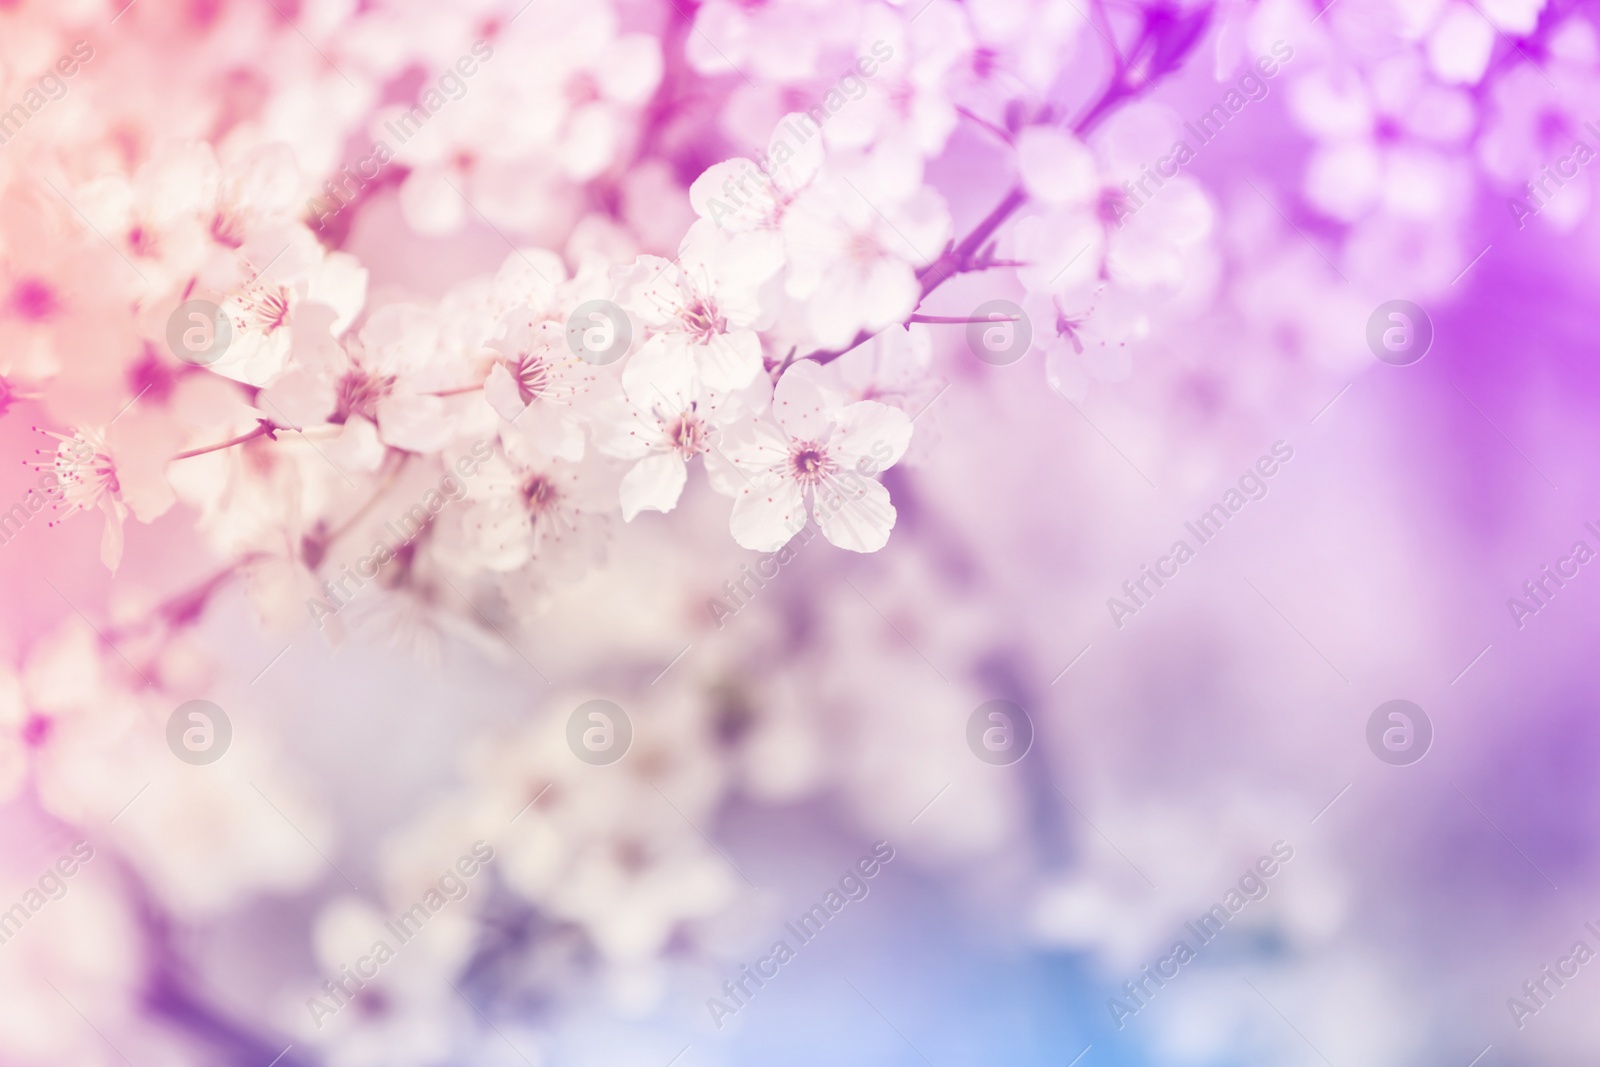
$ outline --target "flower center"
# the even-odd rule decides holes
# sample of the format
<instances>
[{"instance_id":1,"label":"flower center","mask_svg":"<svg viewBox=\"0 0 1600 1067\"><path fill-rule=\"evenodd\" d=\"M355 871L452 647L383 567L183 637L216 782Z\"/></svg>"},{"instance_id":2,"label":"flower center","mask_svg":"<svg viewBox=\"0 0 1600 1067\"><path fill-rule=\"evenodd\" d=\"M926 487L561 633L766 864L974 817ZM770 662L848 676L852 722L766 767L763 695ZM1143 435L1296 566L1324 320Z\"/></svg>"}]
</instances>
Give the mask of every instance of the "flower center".
<instances>
[{"instance_id":1,"label":"flower center","mask_svg":"<svg viewBox=\"0 0 1600 1067\"><path fill-rule=\"evenodd\" d=\"M981 81L986 81L1000 69L999 55L995 49L988 47L981 47L974 51L971 63L974 75Z\"/></svg>"},{"instance_id":2,"label":"flower center","mask_svg":"<svg viewBox=\"0 0 1600 1067\"><path fill-rule=\"evenodd\" d=\"M636 839L627 839L615 844L615 854L617 865L628 875L638 875L650 866L650 855L648 847L642 842Z\"/></svg>"},{"instance_id":3,"label":"flower center","mask_svg":"<svg viewBox=\"0 0 1600 1067\"><path fill-rule=\"evenodd\" d=\"M247 331L253 327L269 335L286 323L290 309L290 294L286 287L278 286L254 285L238 298L240 313L235 316L235 324L240 331Z\"/></svg>"},{"instance_id":4,"label":"flower center","mask_svg":"<svg viewBox=\"0 0 1600 1067\"><path fill-rule=\"evenodd\" d=\"M25 745L31 748L41 747L47 740L52 730L53 722L49 717L35 713L28 717L21 730L21 738Z\"/></svg>"},{"instance_id":5,"label":"flower center","mask_svg":"<svg viewBox=\"0 0 1600 1067\"><path fill-rule=\"evenodd\" d=\"M155 233L141 225L135 225L128 233L127 238L130 249L135 255L145 258L153 258L159 254L159 241Z\"/></svg>"},{"instance_id":6,"label":"flower center","mask_svg":"<svg viewBox=\"0 0 1600 1067\"><path fill-rule=\"evenodd\" d=\"M674 420L668 428L668 437L673 449L677 451L687 460L706 451L707 428L704 422L693 414L685 413Z\"/></svg>"},{"instance_id":7,"label":"flower center","mask_svg":"<svg viewBox=\"0 0 1600 1067\"><path fill-rule=\"evenodd\" d=\"M1078 355L1082 355L1085 350L1079 332L1087 316L1075 319L1070 317L1058 309L1056 321L1056 330L1059 338L1064 338L1071 344Z\"/></svg>"},{"instance_id":8,"label":"flower center","mask_svg":"<svg viewBox=\"0 0 1600 1067\"><path fill-rule=\"evenodd\" d=\"M1132 214L1134 210L1130 199L1125 192L1115 189L1105 189L1101 197L1098 213L1103 224L1119 224L1124 217Z\"/></svg>"},{"instance_id":9,"label":"flower center","mask_svg":"<svg viewBox=\"0 0 1600 1067\"><path fill-rule=\"evenodd\" d=\"M534 520L551 514L559 504L563 493L547 475L539 474L532 477L524 486L523 495Z\"/></svg>"},{"instance_id":10,"label":"flower center","mask_svg":"<svg viewBox=\"0 0 1600 1067\"><path fill-rule=\"evenodd\" d=\"M219 244L236 249L243 244L243 223L235 213L227 209L218 209L213 216L210 226L211 237Z\"/></svg>"},{"instance_id":11,"label":"flower center","mask_svg":"<svg viewBox=\"0 0 1600 1067\"><path fill-rule=\"evenodd\" d=\"M598 101L601 97L598 85L594 77L586 72L580 72L568 80L565 89L565 94L568 102L573 108Z\"/></svg>"},{"instance_id":12,"label":"flower center","mask_svg":"<svg viewBox=\"0 0 1600 1067\"><path fill-rule=\"evenodd\" d=\"M51 287L45 282L37 278L25 278L18 281L11 294L10 301L11 308L24 319L35 322L42 322L53 316L60 306Z\"/></svg>"},{"instance_id":13,"label":"flower center","mask_svg":"<svg viewBox=\"0 0 1600 1067\"><path fill-rule=\"evenodd\" d=\"M81 430L71 437L44 431L60 443L53 454L38 449L38 455L53 455L49 462L33 464L37 470L53 472L59 481L53 490L59 497L63 514L94 510L107 495L121 492L115 466L100 436L92 431Z\"/></svg>"},{"instance_id":14,"label":"flower center","mask_svg":"<svg viewBox=\"0 0 1600 1067\"><path fill-rule=\"evenodd\" d=\"M857 233L850 237L846 247L846 256L851 260L857 263L870 263L881 257L882 251L876 239L871 234Z\"/></svg>"},{"instance_id":15,"label":"flower center","mask_svg":"<svg viewBox=\"0 0 1600 1067\"><path fill-rule=\"evenodd\" d=\"M390 392L396 381L396 376L380 376L358 369L347 372L341 379L337 388L337 405L335 413L329 421L336 424L343 424L351 415L359 415L371 420L376 420L376 403Z\"/></svg>"},{"instance_id":16,"label":"flower center","mask_svg":"<svg viewBox=\"0 0 1600 1067\"><path fill-rule=\"evenodd\" d=\"M698 344L704 345L709 343L713 337L726 332L727 322L710 300L702 298L697 298L685 308L680 317L687 331Z\"/></svg>"},{"instance_id":17,"label":"flower center","mask_svg":"<svg viewBox=\"0 0 1600 1067\"><path fill-rule=\"evenodd\" d=\"M360 1015L370 1020L380 1019L390 1015L393 1006L390 996L379 986L359 990L353 1000Z\"/></svg>"},{"instance_id":18,"label":"flower center","mask_svg":"<svg viewBox=\"0 0 1600 1067\"><path fill-rule=\"evenodd\" d=\"M821 482L838 469L836 464L819 445L812 443L798 443L791 451L790 460L791 476L803 486L814 486Z\"/></svg>"},{"instance_id":19,"label":"flower center","mask_svg":"<svg viewBox=\"0 0 1600 1067\"><path fill-rule=\"evenodd\" d=\"M520 397L524 405L530 404L535 400L546 399L552 394L554 381L554 369L550 361L542 355L529 352L522 355L513 368L518 385Z\"/></svg>"}]
</instances>

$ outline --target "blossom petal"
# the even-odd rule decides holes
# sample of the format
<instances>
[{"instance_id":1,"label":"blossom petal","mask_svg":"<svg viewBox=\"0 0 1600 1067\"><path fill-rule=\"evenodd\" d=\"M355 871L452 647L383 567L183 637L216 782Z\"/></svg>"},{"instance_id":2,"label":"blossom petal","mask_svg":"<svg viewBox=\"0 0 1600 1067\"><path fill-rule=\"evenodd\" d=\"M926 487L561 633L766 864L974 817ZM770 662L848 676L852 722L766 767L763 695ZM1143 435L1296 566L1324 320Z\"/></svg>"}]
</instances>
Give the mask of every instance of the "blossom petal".
<instances>
[{"instance_id":1,"label":"blossom petal","mask_svg":"<svg viewBox=\"0 0 1600 1067\"><path fill-rule=\"evenodd\" d=\"M451 420L446 417L444 400L436 396L408 393L397 393L381 398L376 405L376 416L381 438L387 445L419 453L431 453L441 451L455 435L455 428Z\"/></svg>"},{"instance_id":2,"label":"blossom petal","mask_svg":"<svg viewBox=\"0 0 1600 1067\"><path fill-rule=\"evenodd\" d=\"M680 454L668 452L652 454L639 461L623 478L620 485L620 498L624 521L630 522L640 511L647 510L670 512L677 504L686 481L686 466Z\"/></svg>"},{"instance_id":3,"label":"blossom petal","mask_svg":"<svg viewBox=\"0 0 1600 1067\"><path fill-rule=\"evenodd\" d=\"M724 429L720 443L721 452L736 466L746 471L764 473L780 468L787 462L790 450L788 439L776 428L767 423L752 419L732 424Z\"/></svg>"},{"instance_id":4,"label":"blossom petal","mask_svg":"<svg viewBox=\"0 0 1600 1067\"><path fill-rule=\"evenodd\" d=\"M894 466L904 455L912 435L912 420L900 409L875 401L860 401L842 408L836 420L839 435L832 443L832 447L855 468L876 473Z\"/></svg>"},{"instance_id":5,"label":"blossom petal","mask_svg":"<svg viewBox=\"0 0 1600 1067\"><path fill-rule=\"evenodd\" d=\"M1047 126L1029 126L1019 135L1017 147L1018 165L1025 188L1036 198L1050 204L1089 204L1100 192L1098 169L1094 155L1082 142L1069 133Z\"/></svg>"},{"instance_id":6,"label":"blossom petal","mask_svg":"<svg viewBox=\"0 0 1600 1067\"><path fill-rule=\"evenodd\" d=\"M484 394L487 401L501 417L509 421L516 420L527 407L522 401L519 387L504 364L497 363L491 370L484 386Z\"/></svg>"},{"instance_id":7,"label":"blossom petal","mask_svg":"<svg viewBox=\"0 0 1600 1067\"><path fill-rule=\"evenodd\" d=\"M664 335L659 335L647 342L622 370L622 386L628 401L643 412L665 407L675 413L686 409L695 396L694 381L695 361L686 345L676 342Z\"/></svg>"},{"instance_id":8,"label":"blossom petal","mask_svg":"<svg viewBox=\"0 0 1600 1067\"><path fill-rule=\"evenodd\" d=\"M775 388L773 413L780 425L795 440L817 441L829 427L827 411L832 400L821 380L822 368L811 360L798 361L787 370Z\"/></svg>"},{"instance_id":9,"label":"blossom petal","mask_svg":"<svg viewBox=\"0 0 1600 1067\"><path fill-rule=\"evenodd\" d=\"M617 277L616 302L638 322L648 326L663 326L673 318L673 311L682 301L679 270L671 261L652 255L640 255L632 267L619 272Z\"/></svg>"},{"instance_id":10,"label":"blossom petal","mask_svg":"<svg viewBox=\"0 0 1600 1067\"><path fill-rule=\"evenodd\" d=\"M813 514L826 539L840 548L861 553L875 552L884 547L895 524L897 513L890 500L888 491L877 481L856 475L834 475L818 488L812 507Z\"/></svg>"},{"instance_id":11,"label":"blossom petal","mask_svg":"<svg viewBox=\"0 0 1600 1067\"><path fill-rule=\"evenodd\" d=\"M368 272L356 257L347 253L336 252L328 254L312 278L307 295L309 300L332 307L337 314L332 329L335 335L342 334L358 314L366 299Z\"/></svg>"},{"instance_id":12,"label":"blossom petal","mask_svg":"<svg viewBox=\"0 0 1600 1067\"><path fill-rule=\"evenodd\" d=\"M123 525L125 509L108 494L102 501L101 508L105 516L100 552L102 562L112 573L117 570L123 553L124 543Z\"/></svg>"},{"instance_id":13,"label":"blossom petal","mask_svg":"<svg viewBox=\"0 0 1600 1067\"><path fill-rule=\"evenodd\" d=\"M730 530L736 542L743 548L766 552L774 551L782 547L803 527L806 520L803 494L798 484L791 480L770 475L744 486L735 500L730 520Z\"/></svg>"},{"instance_id":14,"label":"blossom petal","mask_svg":"<svg viewBox=\"0 0 1600 1067\"><path fill-rule=\"evenodd\" d=\"M728 333L713 336L708 344L694 347L695 364L705 385L713 390L728 391L741 388L751 383L762 369L762 351L759 338L753 331L736 330Z\"/></svg>"}]
</instances>

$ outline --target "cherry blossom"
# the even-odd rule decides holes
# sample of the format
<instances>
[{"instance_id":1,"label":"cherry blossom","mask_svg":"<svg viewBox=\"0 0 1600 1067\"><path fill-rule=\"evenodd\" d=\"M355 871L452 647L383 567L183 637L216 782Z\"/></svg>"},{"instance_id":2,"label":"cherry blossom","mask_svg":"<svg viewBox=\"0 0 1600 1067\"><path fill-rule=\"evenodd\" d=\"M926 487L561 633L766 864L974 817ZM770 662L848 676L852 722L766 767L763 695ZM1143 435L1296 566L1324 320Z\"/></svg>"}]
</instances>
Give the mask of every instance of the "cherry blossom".
<instances>
[{"instance_id":1,"label":"cherry blossom","mask_svg":"<svg viewBox=\"0 0 1600 1067\"><path fill-rule=\"evenodd\" d=\"M814 183L798 196L782 223L789 268L785 290L792 297L806 302L807 323L821 347L844 346L861 331L875 332L909 317L922 297L916 270L931 263L947 240L950 224L942 199L926 186L907 193L858 172L854 176L841 172Z\"/></svg>"},{"instance_id":2,"label":"cherry blossom","mask_svg":"<svg viewBox=\"0 0 1600 1067\"><path fill-rule=\"evenodd\" d=\"M663 348L649 354L642 352L627 364L623 377L625 414L609 425L609 435L597 442L601 452L636 462L620 482L622 516L629 523L643 510L673 511L687 481L687 464L697 457L705 457L709 471L717 469L724 480L729 473L718 455L716 443L722 426L766 405L759 380L755 388L732 392L720 392L704 388L685 361L672 359Z\"/></svg>"},{"instance_id":3,"label":"cherry blossom","mask_svg":"<svg viewBox=\"0 0 1600 1067\"><path fill-rule=\"evenodd\" d=\"M330 307L335 314L329 327L337 337L350 325L365 301L366 271L349 254L325 252L306 227L298 226L255 236L239 248L236 259L225 268L215 268L205 279L212 289L226 294L220 304L231 325L231 340L218 358L208 364L208 370L250 385L267 385L283 371L291 349L297 311L303 301Z\"/></svg>"},{"instance_id":4,"label":"cherry blossom","mask_svg":"<svg viewBox=\"0 0 1600 1067\"><path fill-rule=\"evenodd\" d=\"M687 241L675 263L653 256L644 256L618 278L617 301L650 336L639 350L639 358L673 364L674 374L695 373L712 389L731 390L748 386L762 369L762 347L758 331L765 317L759 289L776 264L763 259L757 246L709 231L700 231L696 240Z\"/></svg>"},{"instance_id":5,"label":"cherry blossom","mask_svg":"<svg viewBox=\"0 0 1600 1067\"><path fill-rule=\"evenodd\" d=\"M298 428L320 425L373 425L383 444L416 452L437 452L462 432L465 392L472 391L471 376L478 372L469 364L446 358L440 349L437 324L431 309L392 303L372 313L356 335L335 342L331 333L334 311L322 306L308 307L296 337L295 358L262 394L262 408Z\"/></svg>"},{"instance_id":6,"label":"cherry blossom","mask_svg":"<svg viewBox=\"0 0 1600 1067\"><path fill-rule=\"evenodd\" d=\"M525 440L548 455L568 460L581 460L585 446L583 420L588 405L593 402L597 375L595 368L572 350L564 323L538 317L531 308L511 310L501 321L500 334L490 345L499 355L484 384L483 395L501 418L512 424Z\"/></svg>"},{"instance_id":7,"label":"cherry blossom","mask_svg":"<svg viewBox=\"0 0 1600 1067\"><path fill-rule=\"evenodd\" d=\"M724 429L722 447L745 481L737 487L731 522L733 537L743 547L763 551L775 551L789 541L806 521L807 509L829 542L853 552L873 552L886 544L897 514L876 475L898 463L911 439L911 419L902 411L870 399L847 404L819 381L819 372L812 364L796 364L778 381L771 410L777 424L749 419Z\"/></svg>"},{"instance_id":8,"label":"cherry blossom","mask_svg":"<svg viewBox=\"0 0 1600 1067\"><path fill-rule=\"evenodd\" d=\"M581 575L603 551L610 499L593 478L582 478L579 465L540 454L523 436L510 432L501 436L501 448L467 484L467 507L461 522L474 566L502 575L531 569L539 574L566 581Z\"/></svg>"},{"instance_id":9,"label":"cherry blossom","mask_svg":"<svg viewBox=\"0 0 1600 1067\"><path fill-rule=\"evenodd\" d=\"M43 431L58 443L53 451L38 450L47 459L34 465L50 479L51 493L56 496L56 508L63 521L74 514L99 511L105 519L99 557L106 566L115 571L122 557L124 541L123 526L129 514L148 524L173 505L175 496L163 473L177 438L175 429L158 417L134 413L107 428L83 427L70 434Z\"/></svg>"}]
</instances>

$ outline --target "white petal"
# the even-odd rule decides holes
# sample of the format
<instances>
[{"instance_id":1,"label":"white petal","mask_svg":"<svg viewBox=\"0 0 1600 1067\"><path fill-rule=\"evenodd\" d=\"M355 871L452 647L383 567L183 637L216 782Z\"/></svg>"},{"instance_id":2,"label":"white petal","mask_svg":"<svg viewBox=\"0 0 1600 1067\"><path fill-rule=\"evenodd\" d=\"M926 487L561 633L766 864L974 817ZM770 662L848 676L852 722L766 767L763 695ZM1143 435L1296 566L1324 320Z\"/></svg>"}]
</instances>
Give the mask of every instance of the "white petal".
<instances>
[{"instance_id":1,"label":"white petal","mask_svg":"<svg viewBox=\"0 0 1600 1067\"><path fill-rule=\"evenodd\" d=\"M206 368L222 376L250 385L262 386L272 381L284 368L290 349L290 329L280 328L266 335L255 329L234 332L233 339L221 355ZM223 308L233 310L226 302Z\"/></svg>"},{"instance_id":2,"label":"white petal","mask_svg":"<svg viewBox=\"0 0 1600 1067\"><path fill-rule=\"evenodd\" d=\"M419 453L431 453L441 451L455 435L455 426L445 415L445 401L435 396L401 393L383 397L376 406L376 416L382 439L387 445Z\"/></svg>"},{"instance_id":3,"label":"white petal","mask_svg":"<svg viewBox=\"0 0 1600 1067\"><path fill-rule=\"evenodd\" d=\"M1428 40L1427 51L1430 67L1442 82L1473 85L1483 77L1495 43L1495 28L1477 11L1463 4L1452 4Z\"/></svg>"},{"instance_id":4,"label":"white petal","mask_svg":"<svg viewBox=\"0 0 1600 1067\"><path fill-rule=\"evenodd\" d=\"M108 495L103 499L101 509L105 515L105 519L100 550L100 557L104 565L114 573L118 568L123 552L124 543L123 526L124 510Z\"/></svg>"},{"instance_id":5,"label":"white petal","mask_svg":"<svg viewBox=\"0 0 1600 1067\"><path fill-rule=\"evenodd\" d=\"M831 543L846 550L864 553L877 551L886 544L897 517L888 492L879 482L860 476L835 476L817 490L813 505L813 514L824 535Z\"/></svg>"},{"instance_id":6,"label":"white petal","mask_svg":"<svg viewBox=\"0 0 1600 1067\"><path fill-rule=\"evenodd\" d=\"M1052 345L1047 352L1045 363L1047 381L1054 391L1069 401L1076 403L1084 401L1088 397L1090 381L1082 360L1066 343Z\"/></svg>"},{"instance_id":7,"label":"white petal","mask_svg":"<svg viewBox=\"0 0 1600 1067\"><path fill-rule=\"evenodd\" d=\"M820 438L829 426L828 411L835 397L830 397L821 380L822 368L813 361L803 360L792 364L775 387L773 413L778 422L793 439L814 441Z\"/></svg>"},{"instance_id":8,"label":"white petal","mask_svg":"<svg viewBox=\"0 0 1600 1067\"><path fill-rule=\"evenodd\" d=\"M663 407L682 412L694 398L695 360L688 346L665 335L657 335L645 343L623 368L622 385L629 402L641 410L648 411Z\"/></svg>"},{"instance_id":9,"label":"white petal","mask_svg":"<svg viewBox=\"0 0 1600 1067\"><path fill-rule=\"evenodd\" d=\"M708 345L694 347L695 363L706 386L714 390L728 391L744 387L752 382L762 369L762 352L759 338L753 331L737 330L714 336Z\"/></svg>"},{"instance_id":10,"label":"white petal","mask_svg":"<svg viewBox=\"0 0 1600 1067\"><path fill-rule=\"evenodd\" d=\"M363 472L375 471L381 465L385 452L385 448L379 437L376 426L363 416L352 416L344 425L338 437L322 447L320 451L341 474L352 471Z\"/></svg>"},{"instance_id":11,"label":"white petal","mask_svg":"<svg viewBox=\"0 0 1600 1067\"><path fill-rule=\"evenodd\" d=\"M337 406L337 397L333 378L321 368L292 367L260 392L260 404L263 410L271 414L279 424L298 429L325 423Z\"/></svg>"},{"instance_id":12,"label":"white petal","mask_svg":"<svg viewBox=\"0 0 1600 1067\"><path fill-rule=\"evenodd\" d=\"M464 523L468 533L477 543L480 563L491 570L503 572L513 571L527 562L533 554L534 532L526 512L507 500L477 503L467 515Z\"/></svg>"},{"instance_id":13,"label":"white petal","mask_svg":"<svg viewBox=\"0 0 1600 1067\"><path fill-rule=\"evenodd\" d=\"M875 401L861 401L842 408L837 418L838 436L830 445L830 450L837 449L841 459L854 469L879 473L891 467L903 457L912 436L912 422L903 410Z\"/></svg>"},{"instance_id":14,"label":"white petal","mask_svg":"<svg viewBox=\"0 0 1600 1067\"><path fill-rule=\"evenodd\" d=\"M725 449L719 445L703 455L703 462L709 484L715 493L729 497L737 497L742 489L748 486L750 477L738 467L727 457Z\"/></svg>"},{"instance_id":15,"label":"white petal","mask_svg":"<svg viewBox=\"0 0 1600 1067\"><path fill-rule=\"evenodd\" d=\"M642 510L669 512L676 506L686 481L686 465L678 453L657 453L640 460L620 482L620 499L624 520L630 522Z\"/></svg>"},{"instance_id":16,"label":"white petal","mask_svg":"<svg viewBox=\"0 0 1600 1067\"><path fill-rule=\"evenodd\" d=\"M505 366L497 363L490 372L484 386L485 397L488 402L501 417L509 421L515 420L522 414L526 407L521 400L520 389Z\"/></svg>"},{"instance_id":17,"label":"white petal","mask_svg":"<svg viewBox=\"0 0 1600 1067\"><path fill-rule=\"evenodd\" d=\"M721 451L731 462L747 472L762 473L782 466L787 462L789 454L789 441L782 432L768 423L752 419L731 424L723 430L719 447Z\"/></svg>"},{"instance_id":18,"label":"white petal","mask_svg":"<svg viewBox=\"0 0 1600 1067\"><path fill-rule=\"evenodd\" d=\"M107 439L116 468L120 498L138 521L149 524L176 504L176 497L166 477L166 470L172 456L180 447L180 432L173 420L152 414L153 408L128 412L108 429Z\"/></svg>"},{"instance_id":19,"label":"white petal","mask_svg":"<svg viewBox=\"0 0 1600 1067\"><path fill-rule=\"evenodd\" d=\"M697 214L717 227L732 231L745 231L769 223L776 214L776 201L770 180L750 160L739 158L712 165L691 184L689 192L690 202Z\"/></svg>"},{"instance_id":20,"label":"white petal","mask_svg":"<svg viewBox=\"0 0 1600 1067\"><path fill-rule=\"evenodd\" d=\"M310 283L307 299L333 308L338 313L332 329L335 335L341 334L352 322L365 302L368 272L352 254L335 252L327 255Z\"/></svg>"},{"instance_id":21,"label":"white petal","mask_svg":"<svg viewBox=\"0 0 1600 1067\"><path fill-rule=\"evenodd\" d=\"M635 325L658 326L666 325L673 318L673 311L682 301L679 270L671 261L652 255L640 255L632 267L617 270L616 302L635 319Z\"/></svg>"},{"instance_id":22,"label":"white petal","mask_svg":"<svg viewBox=\"0 0 1600 1067\"><path fill-rule=\"evenodd\" d=\"M768 552L781 548L805 525L804 497L798 485L791 480L771 475L744 486L736 498L730 520L730 529L736 543L747 549Z\"/></svg>"},{"instance_id":23,"label":"white petal","mask_svg":"<svg viewBox=\"0 0 1600 1067\"><path fill-rule=\"evenodd\" d=\"M1099 193L1099 180L1094 156L1084 144L1070 134L1052 127L1035 125L1025 128L1017 141L1018 161L1024 186L1038 199L1051 204L1087 204Z\"/></svg>"},{"instance_id":24,"label":"white petal","mask_svg":"<svg viewBox=\"0 0 1600 1067\"><path fill-rule=\"evenodd\" d=\"M626 34L611 41L594 73L602 91L610 98L629 104L644 104L660 82L663 70L663 60L661 46L655 37L645 34Z\"/></svg>"},{"instance_id":25,"label":"white petal","mask_svg":"<svg viewBox=\"0 0 1600 1067\"><path fill-rule=\"evenodd\" d=\"M794 135L795 130L805 131L811 116L798 112L791 112L780 119L769 144L767 158L772 159L781 143L788 151L783 155L789 162L773 166L773 177L777 186L785 192L792 195L810 182L821 168L824 158L823 139L814 137L799 138ZM790 143L795 140L800 141L797 148Z\"/></svg>"}]
</instances>

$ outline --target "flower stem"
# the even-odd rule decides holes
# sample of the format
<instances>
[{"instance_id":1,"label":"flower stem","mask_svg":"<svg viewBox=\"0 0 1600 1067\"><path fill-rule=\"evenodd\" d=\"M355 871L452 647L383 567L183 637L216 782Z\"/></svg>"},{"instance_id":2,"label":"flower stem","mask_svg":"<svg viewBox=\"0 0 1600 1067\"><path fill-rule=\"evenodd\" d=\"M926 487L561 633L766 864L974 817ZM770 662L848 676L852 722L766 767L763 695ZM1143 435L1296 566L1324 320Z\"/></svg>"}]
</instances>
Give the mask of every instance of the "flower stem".
<instances>
[{"instance_id":1,"label":"flower stem","mask_svg":"<svg viewBox=\"0 0 1600 1067\"><path fill-rule=\"evenodd\" d=\"M196 622L213 596L230 582L240 576L244 567L267 556L262 552L248 552L224 568L185 591L178 593L146 613L138 620L125 626L108 628L105 635L109 641L117 642L142 634L158 624L176 629Z\"/></svg>"},{"instance_id":2,"label":"flower stem","mask_svg":"<svg viewBox=\"0 0 1600 1067\"><path fill-rule=\"evenodd\" d=\"M951 316L929 315L917 313L911 316L907 321L913 323L940 324L958 324L987 323L1001 321L1019 321L1017 316L1006 316L990 318L985 318L965 316Z\"/></svg>"},{"instance_id":3,"label":"flower stem","mask_svg":"<svg viewBox=\"0 0 1600 1067\"><path fill-rule=\"evenodd\" d=\"M951 247L918 273L921 284L921 301L951 277L1003 265L1014 266L1014 261L998 261L984 252L984 247L999 227L1028 201L1027 192L1019 182L958 244ZM1102 35L1117 54L1108 84L1080 118L1071 125L1072 132L1080 138L1086 136L1119 106L1142 95L1155 85L1161 74L1170 72L1193 46L1193 41L1166 59L1166 66L1153 77L1130 77L1130 70L1136 66L1116 46L1109 32L1111 28L1096 0L1096 10L1105 27ZM862 330L842 348L814 351L802 357L823 364L829 363L876 336L879 330ZM1132 50L1136 58L1143 59L1145 50L1153 46L1149 21ZM933 319L912 315L904 324Z\"/></svg>"},{"instance_id":4,"label":"flower stem","mask_svg":"<svg viewBox=\"0 0 1600 1067\"><path fill-rule=\"evenodd\" d=\"M172 457L174 461L193 457L229 448L252 440L264 436L274 439L278 427L268 420L258 418L258 426L253 430L224 442L178 453Z\"/></svg>"}]
</instances>

